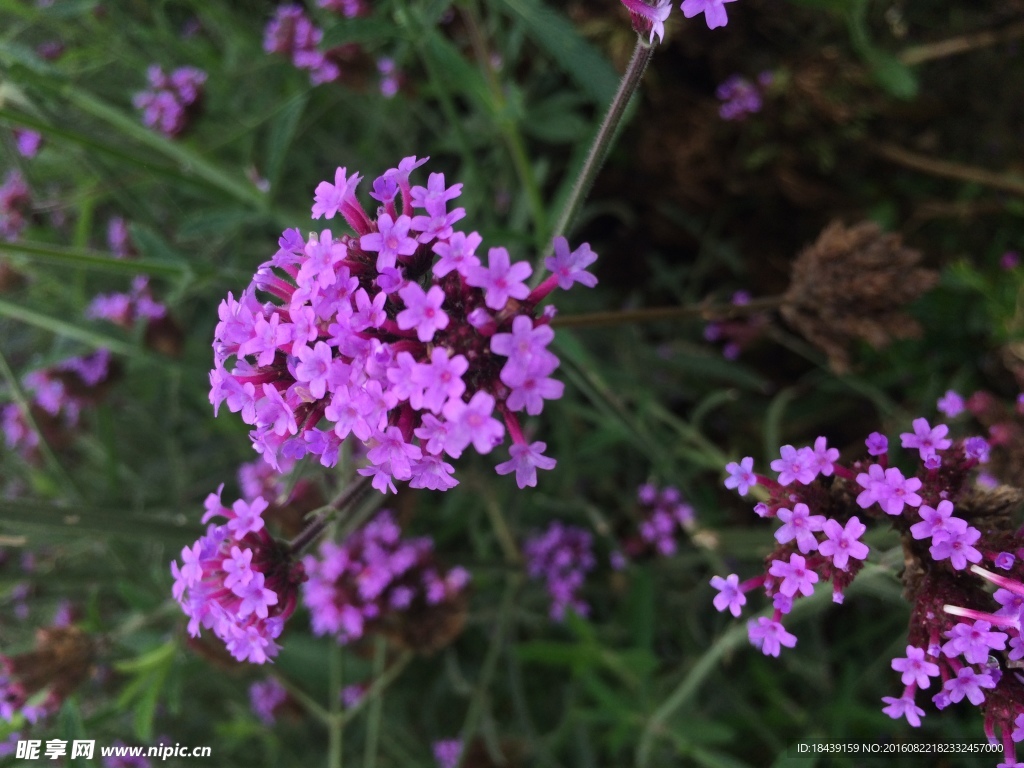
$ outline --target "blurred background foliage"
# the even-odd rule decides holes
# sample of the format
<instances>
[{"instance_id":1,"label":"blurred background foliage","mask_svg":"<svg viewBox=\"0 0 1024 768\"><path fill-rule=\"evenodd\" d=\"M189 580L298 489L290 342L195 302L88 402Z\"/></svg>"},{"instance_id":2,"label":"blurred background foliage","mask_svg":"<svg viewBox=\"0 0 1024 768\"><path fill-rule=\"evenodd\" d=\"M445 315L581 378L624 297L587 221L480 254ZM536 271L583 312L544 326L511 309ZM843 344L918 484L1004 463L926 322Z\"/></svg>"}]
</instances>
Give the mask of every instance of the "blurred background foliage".
<instances>
[{"instance_id":1,"label":"blurred background foliage","mask_svg":"<svg viewBox=\"0 0 1024 768\"><path fill-rule=\"evenodd\" d=\"M114 353L110 385L85 408L75 429L51 434L34 460L5 449L0 467L0 652L15 654L66 604L99 646L88 680L34 736L211 745L218 765L431 766L430 743L462 734L473 741L466 766L783 765L788 746L807 739L981 742L977 714L951 707L914 732L879 711L897 682L887 663L906 645L897 538L871 542L887 555L859 579L843 607L816 598L801 604L790 625L801 643L773 660L748 647L744 624L711 610L711 574L756 572L771 534L721 482L723 463L750 454L764 467L783 443L805 444L821 433L850 457L870 430L901 431L950 387L1012 400L1021 389L1021 269L1000 260L1024 245L1022 0L954 4L864 0L742 0L729 6L730 24L716 32L675 12L612 155L569 239L599 252L597 289L562 298L557 345L567 392L534 426L560 465L525 492L477 458L460 462L460 486L445 494L410 490L389 501L410 533L433 535L441 559L470 568L474 584L465 631L448 649L414 660L374 642L343 649L310 635L304 613L292 618L278 662L267 669L237 665L188 638L170 591L169 561L199 534L202 499L222 482L236 492L235 470L253 454L239 419L213 417L207 394L216 307L229 290L238 294L286 226L306 230L313 188L341 165L373 178L408 155L431 156L431 167L464 184L465 227L518 257L538 260L635 39L624 8L613 0L378 0L354 20L308 8L342 63L340 81L313 87L306 73L261 48L274 2L0 1L0 173L17 168L31 189L27 229L1 246L0 348L4 402L24 403L24 375L102 347ZM910 308L922 332L879 349L856 343L843 373L769 309L726 330L742 343L726 357L707 325L710 310L666 320L571 327L574 315L729 302L736 290L767 298L785 293L794 257L833 220L879 222L942 274L938 285ZM554 518L594 530L599 563L584 588L592 615L553 624L542 584L525 580L516 543ZM618 531L635 519L635 488L647 481L677 486L696 511L697 524L675 554L612 571L607 562ZM198 67L208 73L202 105L185 133L171 140L143 126L132 102L149 65ZM167 324L126 328L84 318L96 293L124 291L139 273L169 310ZM771 71L762 110L740 121L721 120L715 88L733 73L752 79ZM270 673L287 685L295 704L271 729L249 710L247 687ZM361 709L342 715L339 690L401 664ZM104 236L111 217L127 220L137 259L113 259ZM379 58L393 58L402 84L393 99L380 93ZM44 144L31 160L15 151L14 128L38 131ZM296 470L330 494L339 476L314 465ZM995 759L949 759L943 765L995 764ZM56 41L63 53L48 60L38 48ZM890 287L896 305L907 288L897 280Z\"/></svg>"}]
</instances>

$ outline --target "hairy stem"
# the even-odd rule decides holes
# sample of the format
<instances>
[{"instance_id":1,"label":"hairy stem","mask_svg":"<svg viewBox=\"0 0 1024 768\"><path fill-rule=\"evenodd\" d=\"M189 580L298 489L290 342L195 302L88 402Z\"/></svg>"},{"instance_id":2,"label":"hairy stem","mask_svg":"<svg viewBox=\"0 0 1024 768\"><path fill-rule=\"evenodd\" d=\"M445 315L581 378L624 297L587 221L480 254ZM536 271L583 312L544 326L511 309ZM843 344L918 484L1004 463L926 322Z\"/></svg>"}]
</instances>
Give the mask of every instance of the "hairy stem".
<instances>
[{"instance_id":1,"label":"hairy stem","mask_svg":"<svg viewBox=\"0 0 1024 768\"><path fill-rule=\"evenodd\" d=\"M335 513L355 505L366 493L370 486L370 478L366 477L361 478L347 486L328 504L316 511L313 517L304 529L288 544L293 555L297 556L316 541L329 524Z\"/></svg>"}]
</instances>

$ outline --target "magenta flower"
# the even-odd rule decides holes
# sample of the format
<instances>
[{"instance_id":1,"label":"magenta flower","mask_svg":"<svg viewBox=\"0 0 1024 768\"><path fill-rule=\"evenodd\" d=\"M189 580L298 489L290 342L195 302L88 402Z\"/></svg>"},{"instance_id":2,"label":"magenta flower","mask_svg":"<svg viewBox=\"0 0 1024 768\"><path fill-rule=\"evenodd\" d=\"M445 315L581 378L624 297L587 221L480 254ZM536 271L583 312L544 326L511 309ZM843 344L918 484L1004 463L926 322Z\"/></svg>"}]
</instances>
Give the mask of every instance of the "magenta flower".
<instances>
[{"instance_id":1,"label":"magenta flower","mask_svg":"<svg viewBox=\"0 0 1024 768\"><path fill-rule=\"evenodd\" d=\"M809 458L813 453L814 461L812 469L823 476L828 477L832 476L834 469L834 464L839 458L839 451L835 448L828 448L826 437L818 437L815 441L814 447L808 455Z\"/></svg>"},{"instance_id":2,"label":"magenta flower","mask_svg":"<svg viewBox=\"0 0 1024 768\"><path fill-rule=\"evenodd\" d=\"M323 180L316 188L314 204L312 208L312 218L318 219L322 216L331 220L348 203L355 201L355 191L362 178L357 172L348 177L346 167L337 167L334 184Z\"/></svg>"},{"instance_id":3,"label":"magenta flower","mask_svg":"<svg viewBox=\"0 0 1024 768\"><path fill-rule=\"evenodd\" d=\"M531 292L524 282L532 273L532 268L527 262L521 261L511 265L508 251L501 247L488 249L488 267L476 266L467 269L466 282L471 286L483 288L485 292L485 305L494 310L501 310L510 298L525 299Z\"/></svg>"},{"instance_id":4,"label":"magenta flower","mask_svg":"<svg viewBox=\"0 0 1024 768\"><path fill-rule=\"evenodd\" d=\"M961 532L948 529L935 532L932 539L932 544L929 551L935 560L941 560L949 558L953 568L957 570L965 570L968 562L979 563L983 559L980 551L972 545L977 542L981 535L979 530L971 526L967 526Z\"/></svg>"},{"instance_id":5,"label":"magenta flower","mask_svg":"<svg viewBox=\"0 0 1024 768\"><path fill-rule=\"evenodd\" d=\"M759 648L767 656L779 657L782 646L789 648L795 647L798 639L786 630L780 622L772 620L766 617L760 617L748 623L748 634L751 644Z\"/></svg>"},{"instance_id":6,"label":"magenta flower","mask_svg":"<svg viewBox=\"0 0 1024 768\"><path fill-rule=\"evenodd\" d=\"M953 517L954 508L952 503L948 500L941 500L935 508L923 504L918 510L922 520L911 526L910 531L914 539L932 538L937 532L945 530L960 531L966 529L966 521Z\"/></svg>"},{"instance_id":7,"label":"magenta flower","mask_svg":"<svg viewBox=\"0 0 1024 768\"><path fill-rule=\"evenodd\" d=\"M976 620L973 624L959 623L944 634L950 639L942 647L942 651L947 657L952 658L962 655L969 664L983 664L987 661L991 650L1005 650L1008 637L1004 632L992 631L992 624L984 620Z\"/></svg>"},{"instance_id":8,"label":"magenta flower","mask_svg":"<svg viewBox=\"0 0 1024 768\"><path fill-rule=\"evenodd\" d=\"M826 539L817 546L819 553L832 559L834 566L841 570L847 570L849 558L864 560L869 552L867 545L863 544L859 539L867 529L855 516L849 519L845 527L841 526L837 521L830 519L825 522L823 529Z\"/></svg>"},{"instance_id":9,"label":"magenta flower","mask_svg":"<svg viewBox=\"0 0 1024 768\"><path fill-rule=\"evenodd\" d=\"M958 393L953 390L948 390L937 402L937 409L949 418L954 418L965 410L966 405L964 399Z\"/></svg>"},{"instance_id":10,"label":"magenta flower","mask_svg":"<svg viewBox=\"0 0 1024 768\"><path fill-rule=\"evenodd\" d=\"M895 720L905 716L911 727L920 727L921 718L925 715L924 710L917 706L913 698L908 696L898 698L892 697L883 697L882 701L888 705L881 711Z\"/></svg>"},{"instance_id":11,"label":"magenta flower","mask_svg":"<svg viewBox=\"0 0 1024 768\"><path fill-rule=\"evenodd\" d=\"M148 67L147 73L150 89L137 93L133 98L134 107L143 110L143 122L146 126L154 128L169 137L174 137L185 130L190 115L202 94L202 87L207 77L205 73L195 68L187 67L176 70L167 77L158 65Z\"/></svg>"},{"instance_id":12,"label":"magenta flower","mask_svg":"<svg viewBox=\"0 0 1024 768\"><path fill-rule=\"evenodd\" d=\"M902 673L902 684L907 685L915 685L919 688L924 689L928 688L930 684L930 678L939 676L940 672L938 665L926 660L925 653L923 649L908 645L906 650L907 656L903 658L896 658L892 660L891 665L894 670Z\"/></svg>"},{"instance_id":13,"label":"magenta flower","mask_svg":"<svg viewBox=\"0 0 1024 768\"><path fill-rule=\"evenodd\" d=\"M886 454L888 447L888 439L883 435L877 432L872 432L865 441L869 455L876 456Z\"/></svg>"},{"instance_id":14,"label":"magenta flower","mask_svg":"<svg viewBox=\"0 0 1024 768\"><path fill-rule=\"evenodd\" d=\"M805 558L797 554L792 554L788 563L778 560L774 560L769 570L770 574L782 579L779 589L782 594L788 597L794 597L798 592L805 596L813 595L813 586L818 580L818 575L807 568Z\"/></svg>"},{"instance_id":15,"label":"magenta flower","mask_svg":"<svg viewBox=\"0 0 1024 768\"><path fill-rule=\"evenodd\" d=\"M579 595L587 573L595 567L596 562L592 551L593 541L591 534L584 529L554 521L544 532L533 534L524 542L523 551L528 575L533 579L544 578L551 601L550 616L554 621L564 620L566 610L570 608L582 617L588 614L589 608Z\"/></svg>"},{"instance_id":16,"label":"magenta flower","mask_svg":"<svg viewBox=\"0 0 1024 768\"><path fill-rule=\"evenodd\" d=\"M480 235L475 232L468 235L461 232L455 232L448 241L435 243L431 250L442 258L434 264L432 271L436 277L443 277L454 270L464 277L468 274L468 269L480 266L480 260L475 255L475 251L482 241Z\"/></svg>"},{"instance_id":17,"label":"magenta flower","mask_svg":"<svg viewBox=\"0 0 1024 768\"><path fill-rule=\"evenodd\" d=\"M965 697L973 704L977 706L983 703L985 698L982 688L994 688L996 684L991 675L987 673L979 673L969 666L964 666L957 671L956 677L947 680L943 687L943 691L947 694L951 702L956 703L960 701Z\"/></svg>"},{"instance_id":18,"label":"magenta flower","mask_svg":"<svg viewBox=\"0 0 1024 768\"><path fill-rule=\"evenodd\" d=\"M799 549L804 555L819 548L814 532L823 530L826 520L823 515L810 515L809 507L803 503L796 503L792 510L785 508L780 508L777 513L777 518L785 524L775 532L775 538L780 544L784 544L795 539Z\"/></svg>"},{"instance_id":19,"label":"magenta flower","mask_svg":"<svg viewBox=\"0 0 1024 768\"><path fill-rule=\"evenodd\" d=\"M900 433L903 448L917 448L923 460L941 450L951 447L952 441L945 437L948 432L948 427L942 423L931 428L926 418L913 419L912 425L914 429L914 433Z\"/></svg>"},{"instance_id":20,"label":"magenta flower","mask_svg":"<svg viewBox=\"0 0 1024 768\"><path fill-rule=\"evenodd\" d=\"M729 474L724 483L726 488L731 489L736 489L741 496L746 495L750 487L757 485L757 478L753 470L753 457L744 457L739 463L731 462L726 465L726 470Z\"/></svg>"},{"instance_id":21,"label":"magenta flower","mask_svg":"<svg viewBox=\"0 0 1024 768\"><path fill-rule=\"evenodd\" d=\"M725 26L728 20L724 3L735 0L684 0L681 7L685 17L690 18L703 13L707 24L710 29Z\"/></svg>"},{"instance_id":22,"label":"magenta flower","mask_svg":"<svg viewBox=\"0 0 1024 768\"><path fill-rule=\"evenodd\" d=\"M563 237L558 237L553 241L555 256L546 258L545 265L557 280L559 287L564 290L568 290L577 282L587 287L594 287L597 283L597 278L585 269L597 260L597 255L592 252L588 244L584 243L574 251L570 252L568 241ZM666 0L666 9L671 7ZM639 4L643 4L641 0L636 0Z\"/></svg>"},{"instance_id":23,"label":"magenta flower","mask_svg":"<svg viewBox=\"0 0 1024 768\"><path fill-rule=\"evenodd\" d=\"M418 339L422 342L431 341L436 331L446 328L449 322L448 316L441 308L445 298L445 294L441 287L434 285L426 292L416 283L410 283L397 292L407 307L396 317L398 326L402 330L416 329Z\"/></svg>"},{"instance_id":24,"label":"magenta flower","mask_svg":"<svg viewBox=\"0 0 1024 768\"><path fill-rule=\"evenodd\" d=\"M672 7L671 0L652 0L651 5L642 0L621 0L630 12L634 29L639 35L649 34L649 43L653 44L654 36L658 36L659 42L663 40L664 30L664 23L670 14Z\"/></svg>"},{"instance_id":25,"label":"magenta flower","mask_svg":"<svg viewBox=\"0 0 1024 768\"><path fill-rule=\"evenodd\" d=\"M784 485L789 485L795 480L804 485L811 483L818 474L814 466L818 463L817 458L812 450L808 448L795 449L792 445L783 445L780 450L781 458L771 462L770 467L779 474L779 484Z\"/></svg>"},{"instance_id":26,"label":"magenta flower","mask_svg":"<svg viewBox=\"0 0 1024 768\"><path fill-rule=\"evenodd\" d=\"M509 449L511 459L496 466L497 473L503 475L515 472L518 488L535 487L537 480L537 468L548 470L553 469L556 465L556 460L542 455L547 447L545 442L538 441L529 444L514 442Z\"/></svg>"},{"instance_id":27,"label":"magenta flower","mask_svg":"<svg viewBox=\"0 0 1024 768\"><path fill-rule=\"evenodd\" d=\"M711 586L719 591L713 601L714 606L720 613L728 608L734 617L740 617L742 606L746 604L746 598L739 586L739 577L735 574L731 574L724 579L718 576L713 577L710 582Z\"/></svg>"}]
</instances>

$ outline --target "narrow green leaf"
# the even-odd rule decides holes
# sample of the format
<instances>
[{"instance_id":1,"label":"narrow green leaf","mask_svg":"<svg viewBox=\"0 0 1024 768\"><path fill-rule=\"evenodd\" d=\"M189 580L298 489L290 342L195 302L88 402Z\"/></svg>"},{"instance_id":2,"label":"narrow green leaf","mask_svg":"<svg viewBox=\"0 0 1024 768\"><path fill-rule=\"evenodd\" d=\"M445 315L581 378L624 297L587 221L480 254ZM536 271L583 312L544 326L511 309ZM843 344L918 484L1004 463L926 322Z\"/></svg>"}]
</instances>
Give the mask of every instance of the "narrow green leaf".
<instances>
[{"instance_id":1,"label":"narrow green leaf","mask_svg":"<svg viewBox=\"0 0 1024 768\"><path fill-rule=\"evenodd\" d=\"M0 240L0 252L27 257L34 262L133 276L140 274L163 277L176 278L186 276L189 271L186 264L150 259L117 259L103 253L91 250L66 248L61 246L27 241L6 242Z\"/></svg>"},{"instance_id":2,"label":"narrow green leaf","mask_svg":"<svg viewBox=\"0 0 1024 768\"><path fill-rule=\"evenodd\" d=\"M264 169L264 176L269 182L272 190L276 188L289 149L293 141L302 116L308 103L308 94L300 93L286 104L271 122L268 135L268 144Z\"/></svg>"},{"instance_id":3,"label":"narrow green leaf","mask_svg":"<svg viewBox=\"0 0 1024 768\"><path fill-rule=\"evenodd\" d=\"M579 35L576 27L566 17L537 0L502 0L503 4L516 16L523 20L536 40L559 64L563 69L593 100L601 104L609 102L617 89L619 77L610 63L596 48Z\"/></svg>"},{"instance_id":4,"label":"narrow green leaf","mask_svg":"<svg viewBox=\"0 0 1024 768\"><path fill-rule=\"evenodd\" d=\"M64 337L77 340L97 349L105 348L114 353L129 356L139 356L142 351L121 340L101 334L90 329L4 300L0 300L0 315L21 322L38 327Z\"/></svg>"}]
</instances>

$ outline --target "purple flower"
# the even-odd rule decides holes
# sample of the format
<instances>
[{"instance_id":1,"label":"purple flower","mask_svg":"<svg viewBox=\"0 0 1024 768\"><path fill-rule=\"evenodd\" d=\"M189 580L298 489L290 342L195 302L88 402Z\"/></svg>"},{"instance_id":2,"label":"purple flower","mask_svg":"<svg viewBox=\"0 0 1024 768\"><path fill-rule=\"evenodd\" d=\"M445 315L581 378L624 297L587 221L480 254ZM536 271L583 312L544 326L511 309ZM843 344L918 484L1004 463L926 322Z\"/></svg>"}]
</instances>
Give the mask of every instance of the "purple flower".
<instances>
[{"instance_id":1,"label":"purple flower","mask_svg":"<svg viewBox=\"0 0 1024 768\"><path fill-rule=\"evenodd\" d=\"M511 459L496 466L497 474L504 475L515 471L518 488L532 487L536 486L538 468L546 470L554 469L557 461L542 454L547 448L546 443L538 441L530 444L514 442L509 449Z\"/></svg>"},{"instance_id":2,"label":"purple flower","mask_svg":"<svg viewBox=\"0 0 1024 768\"><path fill-rule=\"evenodd\" d=\"M1008 637L1005 633L997 631L991 631L992 626L990 622L983 620L976 620L973 624L959 623L944 634L949 640L942 647L942 651L947 657L952 658L962 655L969 664L984 664L987 660L991 650L1005 650Z\"/></svg>"},{"instance_id":3,"label":"purple flower","mask_svg":"<svg viewBox=\"0 0 1024 768\"><path fill-rule=\"evenodd\" d=\"M965 403L962 397L958 393L953 390L948 390L937 402L937 409L949 418L954 418L965 410Z\"/></svg>"},{"instance_id":4,"label":"purple flower","mask_svg":"<svg viewBox=\"0 0 1024 768\"><path fill-rule=\"evenodd\" d=\"M818 552L827 557L831 557L835 568L846 571L849 558L864 560L869 552L868 546L858 540L866 530L866 526L860 522L855 515L849 519L845 527L841 526L836 520L827 519L822 529L827 539L818 545Z\"/></svg>"},{"instance_id":5,"label":"purple flower","mask_svg":"<svg viewBox=\"0 0 1024 768\"><path fill-rule=\"evenodd\" d=\"M926 418L913 419L912 425L914 429L914 433L900 433L903 448L918 448L922 460L940 450L945 450L951 446L952 441L945 437L948 432L948 426L941 424L931 428Z\"/></svg>"},{"instance_id":6,"label":"purple flower","mask_svg":"<svg viewBox=\"0 0 1024 768\"><path fill-rule=\"evenodd\" d=\"M407 307L397 315L398 327L403 330L416 329L418 339L422 342L431 341L436 331L445 329L449 323L448 315L441 309L445 296L444 291L438 286L432 286L426 293L417 283L411 282L397 292Z\"/></svg>"},{"instance_id":7,"label":"purple flower","mask_svg":"<svg viewBox=\"0 0 1024 768\"><path fill-rule=\"evenodd\" d=\"M932 544L929 551L932 557L937 561L949 558L954 570L964 570L967 566L967 562L978 563L983 559L981 552L972 545L977 542L981 535L979 530L971 526L966 526L964 530L959 531L947 529L933 533Z\"/></svg>"},{"instance_id":8,"label":"purple flower","mask_svg":"<svg viewBox=\"0 0 1024 768\"><path fill-rule=\"evenodd\" d=\"M710 582L711 586L719 591L713 601L714 606L720 613L728 608L734 617L740 616L742 606L746 604L746 598L739 586L739 577L735 574L731 574L724 579L715 575Z\"/></svg>"},{"instance_id":9,"label":"purple flower","mask_svg":"<svg viewBox=\"0 0 1024 768\"><path fill-rule=\"evenodd\" d=\"M455 232L447 242L436 242L432 250L442 258L433 265L432 272L437 277L443 277L453 271L457 272L461 275L466 276L470 268L479 267L481 261L475 255L475 251L482 241L480 235L475 232L468 235L461 232Z\"/></svg>"},{"instance_id":10,"label":"purple flower","mask_svg":"<svg viewBox=\"0 0 1024 768\"><path fill-rule=\"evenodd\" d=\"M324 397L327 387L327 382L332 366L333 361L331 348L324 342L318 341L313 349L306 346L297 347L295 353L300 362L295 366L296 381L308 383L311 396L317 399Z\"/></svg>"},{"instance_id":11,"label":"purple flower","mask_svg":"<svg viewBox=\"0 0 1024 768\"><path fill-rule=\"evenodd\" d=\"M266 680L253 683L249 689L250 707L259 720L266 725L272 725L275 721L275 710L286 701L288 695L286 690L276 678L267 678Z\"/></svg>"},{"instance_id":12,"label":"purple flower","mask_svg":"<svg viewBox=\"0 0 1024 768\"><path fill-rule=\"evenodd\" d=\"M348 177L346 167L337 167L334 184L323 180L315 189L315 200L312 209L312 218L317 219L323 217L331 219L340 212L347 202L354 199L356 188L362 178L357 172Z\"/></svg>"},{"instance_id":13,"label":"purple flower","mask_svg":"<svg viewBox=\"0 0 1024 768\"><path fill-rule=\"evenodd\" d=\"M888 515L898 515L902 513L904 505L919 506L922 502L921 497L915 492L922 487L922 481L916 477L905 478L898 468L892 467L884 469L879 465L875 464L868 467L868 473L859 473L856 478L857 483L866 489L857 496L857 504L866 510L872 503L877 502Z\"/></svg>"},{"instance_id":14,"label":"purple flower","mask_svg":"<svg viewBox=\"0 0 1024 768\"><path fill-rule=\"evenodd\" d=\"M378 218L378 232L363 235L360 241L360 246L364 250L378 253L377 260L377 269L381 270L387 267L394 267L399 256L411 256L416 250L418 246L417 240L408 235L412 220L407 216L399 216L396 220L392 220L391 216L385 213Z\"/></svg>"},{"instance_id":15,"label":"purple flower","mask_svg":"<svg viewBox=\"0 0 1024 768\"><path fill-rule=\"evenodd\" d=\"M894 670L902 673L902 684L907 685L914 685L925 690L930 684L930 677L937 677L940 673L938 665L926 660L924 650L913 646L908 645L906 651L908 655L904 658L896 658L892 660L891 665Z\"/></svg>"},{"instance_id":16,"label":"purple flower","mask_svg":"<svg viewBox=\"0 0 1024 768\"><path fill-rule=\"evenodd\" d=\"M976 460L980 463L987 463L989 459L989 454L990 450L988 442L984 438L975 436L968 438L964 441L964 451L966 458Z\"/></svg>"},{"instance_id":17,"label":"purple flower","mask_svg":"<svg viewBox=\"0 0 1024 768\"><path fill-rule=\"evenodd\" d=\"M779 657L782 646L789 648L795 647L798 639L786 630L780 622L772 620L766 617L760 617L748 623L748 634L751 644L759 648L767 656Z\"/></svg>"},{"instance_id":18,"label":"purple flower","mask_svg":"<svg viewBox=\"0 0 1024 768\"><path fill-rule=\"evenodd\" d=\"M731 462L726 465L726 470L729 474L724 483L726 488L731 489L737 489L741 496L746 495L750 487L757 485L757 478L753 471L753 457L744 457L739 463Z\"/></svg>"},{"instance_id":19,"label":"purple flower","mask_svg":"<svg viewBox=\"0 0 1024 768\"><path fill-rule=\"evenodd\" d=\"M510 298L524 299L531 293L524 281L532 274L532 268L527 262L521 261L511 265L508 251L501 247L488 249L488 268L480 266L467 268L466 280L467 284L485 289L485 305L494 310L502 310Z\"/></svg>"},{"instance_id":20,"label":"purple flower","mask_svg":"<svg viewBox=\"0 0 1024 768\"><path fill-rule=\"evenodd\" d=\"M740 120L751 114L759 112L763 104L760 92L756 86L747 79L738 75L733 75L716 88L716 96L722 103L719 110L720 116L726 120Z\"/></svg>"},{"instance_id":21,"label":"purple flower","mask_svg":"<svg viewBox=\"0 0 1024 768\"><path fill-rule=\"evenodd\" d=\"M810 515L809 507L803 503L796 503L792 510L785 508L780 508L777 513L777 518L785 524L775 532L775 538L780 544L784 544L795 539L799 550L805 554L814 551L819 545L813 532L823 530L826 520L822 515Z\"/></svg>"},{"instance_id":22,"label":"purple flower","mask_svg":"<svg viewBox=\"0 0 1024 768\"><path fill-rule=\"evenodd\" d=\"M37 154L42 143L42 135L35 131L28 129L14 128L13 132L15 140L16 148L20 155L27 158L33 158Z\"/></svg>"},{"instance_id":23,"label":"purple flower","mask_svg":"<svg viewBox=\"0 0 1024 768\"><path fill-rule=\"evenodd\" d=\"M964 666L957 671L956 677L947 680L943 687L943 692L947 693L950 701L956 703L960 701L966 696L971 703L977 706L983 703L985 698L982 688L995 688L995 682L989 673L978 674L971 666Z\"/></svg>"},{"instance_id":24,"label":"purple flower","mask_svg":"<svg viewBox=\"0 0 1024 768\"><path fill-rule=\"evenodd\" d=\"M570 253L569 245L567 239L561 236L554 239L553 243L555 256L546 258L545 265L557 280L559 287L564 290L569 290L576 281L587 287L594 287L597 283L597 278L585 270L588 266L596 261L597 255L590 250L589 244L585 243ZM670 9L670 4L666 1L666 8ZM641 5L643 0L636 0Z\"/></svg>"},{"instance_id":25,"label":"purple flower","mask_svg":"<svg viewBox=\"0 0 1024 768\"><path fill-rule=\"evenodd\" d=\"M918 510L922 520L911 526L910 531L914 539L932 538L938 531L947 530L964 530L967 522L952 516L954 509L952 502L948 500L941 500L935 508L923 504Z\"/></svg>"},{"instance_id":26,"label":"purple flower","mask_svg":"<svg viewBox=\"0 0 1024 768\"><path fill-rule=\"evenodd\" d=\"M888 446L888 441L885 436L877 432L872 432L865 441L869 455L876 456L886 454Z\"/></svg>"},{"instance_id":27,"label":"purple flower","mask_svg":"<svg viewBox=\"0 0 1024 768\"><path fill-rule=\"evenodd\" d=\"M455 768L459 763L462 751L462 741L459 739L449 739L435 742L432 747L434 757L438 768Z\"/></svg>"},{"instance_id":28,"label":"purple flower","mask_svg":"<svg viewBox=\"0 0 1024 768\"><path fill-rule=\"evenodd\" d=\"M639 35L649 34L649 43L653 44L655 35L662 42L664 33L664 23L670 14L672 7L671 0L656 0L651 5L641 0L621 0L630 12L634 29Z\"/></svg>"},{"instance_id":29,"label":"purple flower","mask_svg":"<svg viewBox=\"0 0 1024 768\"><path fill-rule=\"evenodd\" d=\"M779 589L784 596L793 597L799 592L805 596L813 595L813 586L818 580L818 575L807 568L805 558L797 554L792 554L788 563L778 560L773 561L769 570L770 574L782 579Z\"/></svg>"},{"instance_id":30,"label":"purple flower","mask_svg":"<svg viewBox=\"0 0 1024 768\"><path fill-rule=\"evenodd\" d=\"M726 10L723 4L734 0L684 0L681 7L685 17L690 18L699 14L703 13L707 24L710 29L725 26L728 22Z\"/></svg>"},{"instance_id":31,"label":"purple flower","mask_svg":"<svg viewBox=\"0 0 1024 768\"><path fill-rule=\"evenodd\" d=\"M468 404L460 399L450 400L443 409L443 414L449 423L450 431L445 443L445 451L454 458L459 458L465 447L472 443L479 454L489 453L496 444L500 443L504 435L504 426L491 416L495 405L494 397L483 391L476 393Z\"/></svg>"},{"instance_id":32,"label":"purple flower","mask_svg":"<svg viewBox=\"0 0 1024 768\"><path fill-rule=\"evenodd\" d=\"M811 483L817 475L816 465L817 459L813 451L808 448L795 449L792 445L783 445L780 450L781 458L771 462L770 467L779 474L779 484L788 485L796 480L805 485Z\"/></svg>"},{"instance_id":33,"label":"purple flower","mask_svg":"<svg viewBox=\"0 0 1024 768\"><path fill-rule=\"evenodd\" d=\"M924 710L916 705L913 698L908 696L898 698L890 697L883 697L882 701L888 705L881 711L894 720L905 717L910 725L914 727L920 727L921 718L925 715Z\"/></svg>"},{"instance_id":34,"label":"purple flower","mask_svg":"<svg viewBox=\"0 0 1024 768\"><path fill-rule=\"evenodd\" d=\"M1015 556L1011 553L1003 551L996 556L994 563L995 567L1004 570L1011 570L1016 560Z\"/></svg>"}]
</instances>

